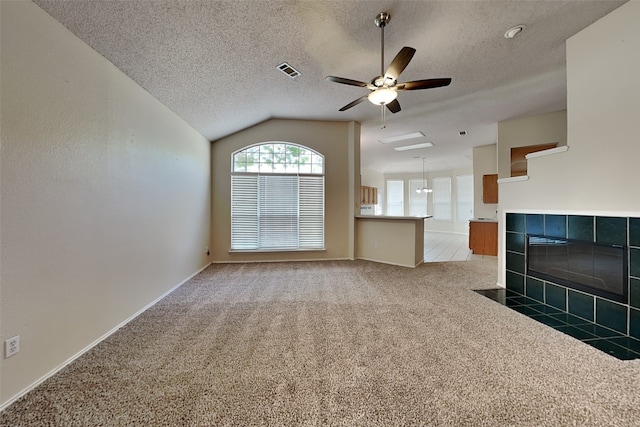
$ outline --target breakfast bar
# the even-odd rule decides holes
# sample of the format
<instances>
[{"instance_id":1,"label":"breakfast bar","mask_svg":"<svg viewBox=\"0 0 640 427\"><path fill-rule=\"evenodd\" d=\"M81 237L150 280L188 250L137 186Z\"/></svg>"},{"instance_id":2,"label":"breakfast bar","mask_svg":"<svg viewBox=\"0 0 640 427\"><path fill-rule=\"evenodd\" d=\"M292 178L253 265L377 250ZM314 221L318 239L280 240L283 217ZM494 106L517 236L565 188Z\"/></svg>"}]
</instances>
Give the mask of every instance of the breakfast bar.
<instances>
[{"instance_id":1,"label":"breakfast bar","mask_svg":"<svg viewBox=\"0 0 640 427\"><path fill-rule=\"evenodd\" d=\"M361 215L356 217L357 226L356 249L356 258L407 267L415 267L423 262L424 256L424 220L432 216L405 216Z\"/></svg>"}]
</instances>

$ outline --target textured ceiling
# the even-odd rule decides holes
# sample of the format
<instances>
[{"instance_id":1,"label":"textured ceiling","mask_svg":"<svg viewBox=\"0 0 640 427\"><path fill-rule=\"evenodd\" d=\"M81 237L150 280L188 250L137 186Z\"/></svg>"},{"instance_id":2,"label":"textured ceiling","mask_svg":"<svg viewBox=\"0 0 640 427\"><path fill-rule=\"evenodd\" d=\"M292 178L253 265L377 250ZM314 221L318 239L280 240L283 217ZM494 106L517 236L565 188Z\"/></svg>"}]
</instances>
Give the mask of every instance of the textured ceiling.
<instances>
[{"instance_id":1,"label":"textured ceiling","mask_svg":"<svg viewBox=\"0 0 640 427\"><path fill-rule=\"evenodd\" d=\"M414 156L426 156L426 170L433 171L471 166L472 147L496 142L497 121L566 108L565 40L626 1L397 1L319 1L233 0L229 1L147 0L110 1L34 0L37 4L210 140L215 140L270 118L354 120L362 122L362 167L384 172L421 172L423 162ZM392 15L385 32L385 68L404 45L418 50L398 81L451 77L453 82L448 87L399 93L400 113L386 115L387 128L380 130L381 109L366 101L343 113L337 109L367 93L367 89L328 82L324 78L329 74L367 82L380 73L380 31L373 22L376 15L384 10ZM434 147L398 153L391 148L404 143L382 145L378 139L422 130ZM512 41L503 38L504 31L517 24L524 24L528 28ZM302 73L292 80L275 68L286 61ZM458 136L459 130L467 130L468 136Z\"/></svg>"}]
</instances>

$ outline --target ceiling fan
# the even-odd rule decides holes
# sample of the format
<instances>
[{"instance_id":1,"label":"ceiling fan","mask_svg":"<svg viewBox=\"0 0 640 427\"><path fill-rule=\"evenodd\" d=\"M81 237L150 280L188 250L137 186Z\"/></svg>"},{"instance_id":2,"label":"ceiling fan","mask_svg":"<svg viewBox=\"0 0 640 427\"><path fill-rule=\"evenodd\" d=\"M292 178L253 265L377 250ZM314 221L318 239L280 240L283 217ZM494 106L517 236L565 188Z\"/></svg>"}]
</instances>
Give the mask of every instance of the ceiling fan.
<instances>
[{"instance_id":1,"label":"ceiling fan","mask_svg":"<svg viewBox=\"0 0 640 427\"><path fill-rule=\"evenodd\" d=\"M428 89L447 86L451 83L451 78L439 78L420 80L402 83L396 82L400 75L410 62L416 50L410 47L403 47L390 64L385 72L384 67L384 29L391 17L388 12L381 12L375 18L374 22L381 30L381 74L367 83L355 80L333 76L327 76L326 80L343 84L367 88L371 92L359 98L339 109L340 112L351 108L367 99L373 104L382 106L383 118L383 128L384 126L384 109L385 105L393 114L398 112L402 109L397 99L398 91Z\"/></svg>"}]
</instances>

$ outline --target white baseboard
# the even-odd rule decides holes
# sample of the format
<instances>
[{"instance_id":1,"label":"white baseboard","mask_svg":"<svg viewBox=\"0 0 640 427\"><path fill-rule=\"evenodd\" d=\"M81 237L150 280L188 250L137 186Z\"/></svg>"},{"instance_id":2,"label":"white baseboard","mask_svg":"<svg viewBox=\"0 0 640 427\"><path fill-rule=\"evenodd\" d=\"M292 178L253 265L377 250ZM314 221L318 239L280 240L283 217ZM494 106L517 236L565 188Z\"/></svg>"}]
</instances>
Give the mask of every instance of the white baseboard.
<instances>
[{"instance_id":1,"label":"white baseboard","mask_svg":"<svg viewBox=\"0 0 640 427\"><path fill-rule=\"evenodd\" d=\"M156 304L165 297L197 275L206 269L212 263L209 263L161 295L131 316L106 333L56 367L49 372L38 379L30 385L0 405L0 412L28 393L49 378L54 375L88 351L94 347L147 310Z\"/></svg>"},{"instance_id":2,"label":"white baseboard","mask_svg":"<svg viewBox=\"0 0 640 427\"><path fill-rule=\"evenodd\" d=\"M225 264L241 264L264 263L283 263L298 262L335 261L353 261L355 258L328 258L314 259L312 258L308 259L292 259L258 260L226 260L212 261L211 263L212 265Z\"/></svg>"}]
</instances>

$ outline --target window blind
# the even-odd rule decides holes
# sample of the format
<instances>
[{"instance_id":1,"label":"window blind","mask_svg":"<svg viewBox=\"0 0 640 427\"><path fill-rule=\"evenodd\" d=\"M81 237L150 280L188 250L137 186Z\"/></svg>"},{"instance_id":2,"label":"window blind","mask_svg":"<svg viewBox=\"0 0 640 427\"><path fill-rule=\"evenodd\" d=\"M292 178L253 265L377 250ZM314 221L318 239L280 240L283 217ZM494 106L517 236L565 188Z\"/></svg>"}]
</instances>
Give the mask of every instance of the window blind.
<instances>
[{"instance_id":1,"label":"window blind","mask_svg":"<svg viewBox=\"0 0 640 427\"><path fill-rule=\"evenodd\" d=\"M451 177L438 177L432 179L433 185L433 207L434 211L433 216L434 220L451 220Z\"/></svg>"},{"instance_id":2,"label":"window blind","mask_svg":"<svg viewBox=\"0 0 640 427\"><path fill-rule=\"evenodd\" d=\"M403 196L404 190L404 184L402 180L387 180L387 193L386 197L387 201L386 207L387 206L386 214L393 216L403 216L404 214Z\"/></svg>"},{"instance_id":3,"label":"window blind","mask_svg":"<svg viewBox=\"0 0 640 427\"><path fill-rule=\"evenodd\" d=\"M294 249L298 247L298 176L267 175L258 175L259 188L258 211L259 245L260 249Z\"/></svg>"},{"instance_id":4,"label":"window blind","mask_svg":"<svg viewBox=\"0 0 640 427\"><path fill-rule=\"evenodd\" d=\"M232 209L231 250L251 250L322 249L324 245L324 176L273 175L232 175Z\"/></svg>"},{"instance_id":5,"label":"window blind","mask_svg":"<svg viewBox=\"0 0 640 427\"><path fill-rule=\"evenodd\" d=\"M427 193L423 192L419 193L416 191L426 186L426 182L422 180L413 180L409 180L409 214L413 216L422 216L427 215Z\"/></svg>"},{"instance_id":6,"label":"window blind","mask_svg":"<svg viewBox=\"0 0 640 427\"><path fill-rule=\"evenodd\" d=\"M231 196L232 200L231 215L231 248L238 250L249 250L258 248L258 175L232 175L232 181Z\"/></svg>"}]
</instances>

